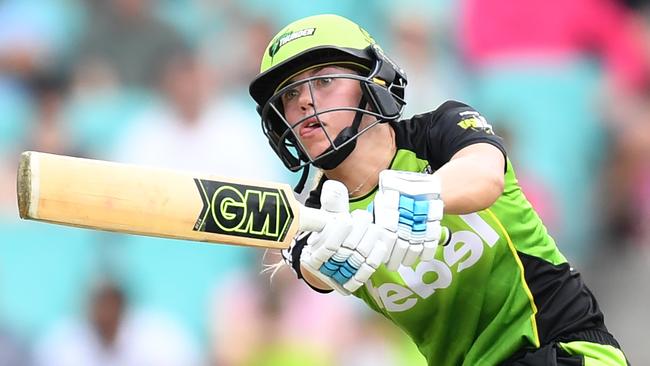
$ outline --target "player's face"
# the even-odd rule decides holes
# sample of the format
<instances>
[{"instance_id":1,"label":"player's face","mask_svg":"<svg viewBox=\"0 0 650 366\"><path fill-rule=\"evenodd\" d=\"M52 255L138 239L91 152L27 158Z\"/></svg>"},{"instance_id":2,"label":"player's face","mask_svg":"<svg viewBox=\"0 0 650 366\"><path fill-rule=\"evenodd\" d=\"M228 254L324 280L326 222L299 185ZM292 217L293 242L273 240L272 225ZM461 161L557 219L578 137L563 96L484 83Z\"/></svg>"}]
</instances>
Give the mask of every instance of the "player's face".
<instances>
[{"instance_id":1,"label":"player's face","mask_svg":"<svg viewBox=\"0 0 650 366\"><path fill-rule=\"evenodd\" d=\"M300 84L284 93L281 98L286 119L294 128L294 133L300 140L311 158L316 158L331 146L327 134L333 141L343 129L351 125L355 115L355 111L349 110L326 112L315 117L316 112L334 108L347 107L356 108L359 104L361 93L359 81L353 79L324 77ZM351 70L337 66L327 66L306 71L297 75L291 82L303 80L309 77L315 77L336 74L355 74Z\"/></svg>"}]
</instances>

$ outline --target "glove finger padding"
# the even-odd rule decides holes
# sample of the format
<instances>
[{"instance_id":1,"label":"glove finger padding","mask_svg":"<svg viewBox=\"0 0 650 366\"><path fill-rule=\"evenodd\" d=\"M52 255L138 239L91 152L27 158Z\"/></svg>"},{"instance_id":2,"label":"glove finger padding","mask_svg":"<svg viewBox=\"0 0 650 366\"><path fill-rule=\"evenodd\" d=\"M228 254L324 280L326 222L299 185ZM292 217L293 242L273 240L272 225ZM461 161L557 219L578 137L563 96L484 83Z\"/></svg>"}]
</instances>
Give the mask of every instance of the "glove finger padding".
<instances>
[{"instance_id":1,"label":"glove finger padding","mask_svg":"<svg viewBox=\"0 0 650 366\"><path fill-rule=\"evenodd\" d=\"M354 224L353 230L351 232L345 239L342 246L351 249L356 249L367 230L369 225L372 223L372 215L365 211L360 210L356 210L351 213L351 217Z\"/></svg>"},{"instance_id":2,"label":"glove finger padding","mask_svg":"<svg viewBox=\"0 0 650 366\"><path fill-rule=\"evenodd\" d=\"M341 182L333 180L324 181L321 191L320 199L321 203L321 209L333 213L342 213L349 214L349 199L347 187Z\"/></svg>"},{"instance_id":3,"label":"glove finger padding","mask_svg":"<svg viewBox=\"0 0 650 366\"><path fill-rule=\"evenodd\" d=\"M337 235L339 247L327 261L323 263L319 270L323 274L334 279L340 285L344 284L354 275L365 260L365 258L362 254L355 250L360 242L366 235L371 221L370 214L359 210L360 214L351 215L351 230L343 237L339 240Z\"/></svg>"},{"instance_id":4,"label":"glove finger padding","mask_svg":"<svg viewBox=\"0 0 650 366\"><path fill-rule=\"evenodd\" d=\"M427 224L427 233L423 247L424 247L421 256L421 261L429 261L433 260L439 243L439 239L441 236L442 228L439 221L428 221Z\"/></svg>"},{"instance_id":5,"label":"glove finger padding","mask_svg":"<svg viewBox=\"0 0 650 366\"><path fill-rule=\"evenodd\" d=\"M307 251L303 250L303 254L308 253L300 259L307 270L334 289L343 294L347 295L355 291L363 285L375 271L387 258L388 249L396 239L396 235L376 225L371 223L372 215L368 212L356 209L348 218L352 228L343 235L337 232L341 226L337 221L348 221L343 217L337 217L326 225L325 229L321 232L321 237L328 237L317 243L320 247L312 247ZM337 241L339 246L336 250L331 251Z\"/></svg>"},{"instance_id":6,"label":"glove finger padding","mask_svg":"<svg viewBox=\"0 0 650 366\"><path fill-rule=\"evenodd\" d=\"M346 187L340 182L333 180L327 180L323 185L321 192L321 209L334 214L332 218L325 226L321 232L315 232L308 238L307 243L309 247L308 256L305 262L313 268L317 269L334 254L339 247L342 240L349 234L352 229L352 221L349 214L348 192Z\"/></svg>"},{"instance_id":7,"label":"glove finger padding","mask_svg":"<svg viewBox=\"0 0 650 366\"><path fill-rule=\"evenodd\" d=\"M307 243L311 249L311 256L308 262L312 267L318 269L323 263L329 259L339 250L344 239L349 235L353 228L353 223L351 217L341 216L333 219L327 223L322 231L316 235L313 235L308 238Z\"/></svg>"},{"instance_id":8,"label":"glove finger padding","mask_svg":"<svg viewBox=\"0 0 650 366\"><path fill-rule=\"evenodd\" d=\"M387 260L386 268L391 271L396 271L402 263L407 252L409 247L408 241L402 240L396 233L397 238L396 242L391 253Z\"/></svg>"},{"instance_id":9,"label":"glove finger padding","mask_svg":"<svg viewBox=\"0 0 650 366\"><path fill-rule=\"evenodd\" d=\"M359 210L349 213L348 193L344 185L340 182L329 180L324 183L321 193L321 209L329 213L330 218L321 232L314 233L309 237L300 257L301 265L314 276L340 293L347 295L355 291L367 281L378 266L386 261L389 246L392 249L396 235L372 223L372 214L366 211Z\"/></svg>"},{"instance_id":10,"label":"glove finger padding","mask_svg":"<svg viewBox=\"0 0 650 366\"><path fill-rule=\"evenodd\" d=\"M388 270L396 270L401 265L411 266L419 260L426 261L433 260L440 236L440 221L443 215L444 204L440 197L440 179L435 175L389 170L380 172L379 188L373 203L373 208L375 223L397 234L398 239L388 259L387 266Z\"/></svg>"},{"instance_id":11,"label":"glove finger padding","mask_svg":"<svg viewBox=\"0 0 650 366\"><path fill-rule=\"evenodd\" d=\"M393 245L397 237L395 234L374 224L369 226L367 231L362 240L359 244L358 248L370 248L368 254L364 256L359 253L364 260L359 266L353 277L343 284L343 288L350 292L354 292L367 282L380 265L386 261L389 253L388 248Z\"/></svg>"}]
</instances>

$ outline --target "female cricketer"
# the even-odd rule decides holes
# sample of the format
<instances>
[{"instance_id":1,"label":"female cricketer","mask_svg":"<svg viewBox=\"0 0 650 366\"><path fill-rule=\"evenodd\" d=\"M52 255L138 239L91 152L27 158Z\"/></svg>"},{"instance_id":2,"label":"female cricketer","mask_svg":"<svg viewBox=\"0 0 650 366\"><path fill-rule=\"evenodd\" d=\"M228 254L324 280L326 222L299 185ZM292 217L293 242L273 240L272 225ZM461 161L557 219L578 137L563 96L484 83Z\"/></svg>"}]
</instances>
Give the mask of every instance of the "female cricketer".
<instances>
[{"instance_id":1,"label":"female cricketer","mask_svg":"<svg viewBox=\"0 0 650 366\"><path fill-rule=\"evenodd\" d=\"M559 250L521 190L502 142L482 115L466 104L450 100L432 111L401 120L407 78L404 71L387 56L368 33L350 20L334 15L317 15L293 22L276 34L264 52L259 75L252 82L249 89L261 115L263 130L276 154L291 171L303 171L297 190L302 190L311 164L323 172L305 205L319 208L331 218L320 233L299 233L291 248L282 253L286 263L315 290L322 292L336 291L356 296L405 331L432 365L628 365L618 343L608 331L595 298Z\"/></svg>"}]
</instances>

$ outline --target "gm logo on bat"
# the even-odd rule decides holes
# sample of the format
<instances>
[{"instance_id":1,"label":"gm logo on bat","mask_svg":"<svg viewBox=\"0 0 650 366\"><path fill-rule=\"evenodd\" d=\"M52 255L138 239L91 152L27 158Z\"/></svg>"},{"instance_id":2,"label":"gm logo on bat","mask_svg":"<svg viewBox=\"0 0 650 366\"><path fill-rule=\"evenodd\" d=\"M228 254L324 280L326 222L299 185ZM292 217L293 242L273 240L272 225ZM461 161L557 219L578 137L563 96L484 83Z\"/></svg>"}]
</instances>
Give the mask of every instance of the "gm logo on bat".
<instances>
[{"instance_id":1,"label":"gm logo on bat","mask_svg":"<svg viewBox=\"0 0 650 366\"><path fill-rule=\"evenodd\" d=\"M203 203L203 207L194 227L194 231L198 231L276 241L283 241L293 220L294 216L284 191L280 189L229 183L195 178L194 180L200 192Z\"/></svg>"}]
</instances>

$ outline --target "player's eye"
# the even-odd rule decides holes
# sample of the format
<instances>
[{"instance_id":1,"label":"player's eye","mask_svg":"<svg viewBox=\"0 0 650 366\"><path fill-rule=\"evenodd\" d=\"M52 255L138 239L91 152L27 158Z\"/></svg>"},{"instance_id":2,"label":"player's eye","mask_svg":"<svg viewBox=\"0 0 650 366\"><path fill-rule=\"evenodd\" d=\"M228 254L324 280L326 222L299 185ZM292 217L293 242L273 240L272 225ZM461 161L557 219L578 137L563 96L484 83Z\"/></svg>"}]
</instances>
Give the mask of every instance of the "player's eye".
<instances>
[{"instance_id":1,"label":"player's eye","mask_svg":"<svg viewBox=\"0 0 650 366\"><path fill-rule=\"evenodd\" d=\"M299 96L299 91L296 89L290 89L288 90L282 94L282 100L285 102L291 101L292 100Z\"/></svg>"},{"instance_id":2,"label":"player's eye","mask_svg":"<svg viewBox=\"0 0 650 366\"><path fill-rule=\"evenodd\" d=\"M316 86L321 87L325 87L330 85L331 83L332 85L333 80L331 77L328 77L324 78L320 78L315 81L316 82Z\"/></svg>"}]
</instances>

